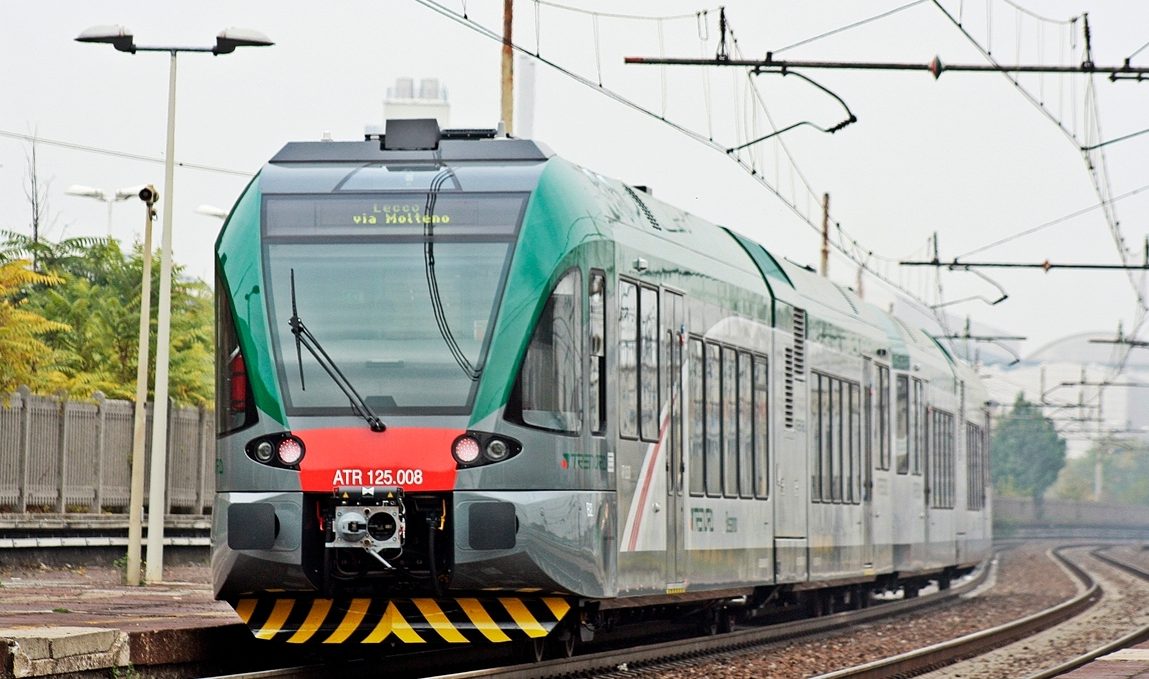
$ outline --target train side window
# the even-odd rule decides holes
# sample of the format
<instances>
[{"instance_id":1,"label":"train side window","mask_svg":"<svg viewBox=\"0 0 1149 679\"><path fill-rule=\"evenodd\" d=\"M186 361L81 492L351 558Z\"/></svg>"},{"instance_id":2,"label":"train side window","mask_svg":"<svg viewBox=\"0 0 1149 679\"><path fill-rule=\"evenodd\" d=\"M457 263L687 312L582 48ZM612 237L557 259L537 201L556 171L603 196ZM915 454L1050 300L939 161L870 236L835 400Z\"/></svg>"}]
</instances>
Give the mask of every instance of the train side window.
<instances>
[{"instance_id":1,"label":"train side window","mask_svg":"<svg viewBox=\"0 0 1149 679\"><path fill-rule=\"evenodd\" d=\"M967 490L966 507L971 510L980 510L984 508L984 463L983 459L984 451L983 433L979 425L967 422L966 427L967 475Z\"/></svg>"},{"instance_id":2,"label":"train side window","mask_svg":"<svg viewBox=\"0 0 1149 679\"><path fill-rule=\"evenodd\" d=\"M769 495L770 474L769 467L770 462L769 449L769 431L768 427L769 417L768 364L765 359L755 357L753 362L754 376L754 463L755 493L756 497L766 499Z\"/></svg>"},{"instance_id":3,"label":"train side window","mask_svg":"<svg viewBox=\"0 0 1149 679\"><path fill-rule=\"evenodd\" d=\"M717 345L707 342L705 346L706 361L705 370L705 388L706 392L705 415L705 467L706 489L708 495L718 496L722 495L722 464L721 361L721 348Z\"/></svg>"},{"instance_id":4,"label":"train side window","mask_svg":"<svg viewBox=\"0 0 1149 679\"><path fill-rule=\"evenodd\" d=\"M619 351L618 355L619 425L620 437L633 439L638 437L638 394L637 387L638 365L638 287L630 281L620 280L618 287L618 315Z\"/></svg>"},{"instance_id":5,"label":"train side window","mask_svg":"<svg viewBox=\"0 0 1149 679\"><path fill-rule=\"evenodd\" d=\"M588 293L590 330L589 335L589 402L588 407L592 434L600 435L605 432L606 419L605 415L606 411L605 399L606 391L606 366L605 337L606 305L605 301L606 287L604 273L597 271L591 271Z\"/></svg>"},{"instance_id":6,"label":"train side window","mask_svg":"<svg viewBox=\"0 0 1149 679\"><path fill-rule=\"evenodd\" d=\"M908 474L910 467L909 461L910 417L909 377L900 374L896 378L896 435L895 439L896 461L896 473L901 474Z\"/></svg>"},{"instance_id":7,"label":"train side window","mask_svg":"<svg viewBox=\"0 0 1149 679\"><path fill-rule=\"evenodd\" d=\"M737 368L738 376L738 432L739 454L739 493L741 497L753 497L754 491L753 418L753 392L751 356L745 352L739 352Z\"/></svg>"},{"instance_id":8,"label":"train side window","mask_svg":"<svg viewBox=\"0 0 1149 679\"><path fill-rule=\"evenodd\" d=\"M737 497L739 493L738 485L739 477L737 402L738 398L737 381L737 368L736 351L725 346L722 350L722 390L723 454L723 494L728 497Z\"/></svg>"},{"instance_id":9,"label":"train side window","mask_svg":"<svg viewBox=\"0 0 1149 679\"><path fill-rule=\"evenodd\" d=\"M834 379L832 405L835 411L833 416L835 429L833 442L834 450L834 455L832 463L832 482L833 500L840 503L843 499L843 484L845 472L845 446L848 442L846 431L848 411L844 398L846 393L842 381Z\"/></svg>"},{"instance_id":10,"label":"train side window","mask_svg":"<svg viewBox=\"0 0 1149 679\"><path fill-rule=\"evenodd\" d=\"M690 407L689 464L687 471L690 480L689 485L691 494L699 495L704 494L706 488L704 459L705 451L705 421L704 358L703 343L700 339L692 337L689 342L689 403Z\"/></svg>"},{"instance_id":11,"label":"train side window","mask_svg":"<svg viewBox=\"0 0 1149 679\"><path fill-rule=\"evenodd\" d=\"M934 508L940 507L941 499L941 480L940 476L941 468L940 460L941 456L941 450L939 432L940 415L936 410L927 409L927 419L933 420L927 440L927 483L926 487L929 494L930 506Z\"/></svg>"},{"instance_id":12,"label":"train side window","mask_svg":"<svg viewBox=\"0 0 1149 679\"><path fill-rule=\"evenodd\" d=\"M885 366L878 366L878 430L879 470L890 470L890 462L889 420L890 416L889 407L889 369Z\"/></svg>"},{"instance_id":13,"label":"train side window","mask_svg":"<svg viewBox=\"0 0 1149 679\"><path fill-rule=\"evenodd\" d=\"M911 474L920 476L922 472L922 458L927 434L926 429L926 404L924 398L923 384L921 380L913 379L913 394L915 435L912 448L911 467Z\"/></svg>"},{"instance_id":14,"label":"train side window","mask_svg":"<svg viewBox=\"0 0 1149 679\"><path fill-rule=\"evenodd\" d=\"M947 447L947 462L946 466L947 476L947 507L954 508L956 504L956 448L954 419L951 415L947 421L947 435L946 439Z\"/></svg>"},{"instance_id":15,"label":"train side window","mask_svg":"<svg viewBox=\"0 0 1149 679\"><path fill-rule=\"evenodd\" d=\"M835 442L837 426L835 415L836 407L835 381L831 378L823 375L823 396L822 400L823 412L824 440L822 466L822 500L828 502L832 502L834 497L833 480L835 471L833 465L835 453Z\"/></svg>"},{"instance_id":16,"label":"train side window","mask_svg":"<svg viewBox=\"0 0 1149 679\"><path fill-rule=\"evenodd\" d=\"M929 459L930 465L929 474L933 496L931 504L935 508L954 508L954 466L953 415L935 409L932 413L932 431L931 438L932 448Z\"/></svg>"},{"instance_id":17,"label":"train side window","mask_svg":"<svg viewBox=\"0 0 1149 679\"><path fill-rule=\"evenodd\" d=\"M534 427L568 433L578 433L581 429L583 417L582 390L582 295L581 276L578 269L571 269L557 283L538 320L521 367L517 386L523 424Z\"/></svg>"},{"instance_id":18,"label":"train side window","mask_svg":"<svg viewBox=\"0 0 1149 679\"><path fill-rule=\"evenodd\" d=\"M827 397L823 388L824 377L814 372L811 381L810 408L810 417L811 439L813 443L811 447L811 488L810 495L813 502L820 502L822 498L822 470L823 450L825 442L823 416L824 412L823 399Z\"/></svg>"},{"instance_id":19,"label":"train side window","mask_svg":"<svg viewBox=\"0 0 1149 679\"><path fill-rule=\"evenodd\" d=\"M639 380L640 436L644 441L657 441L659 437L659 354L658 290L644 286L639 288L639 357Z\"/></svg>"},{"instance_id":20,"label":"train side window","mask_svg":"<svg viewBox=\"0 0 1149 679\"><path fill-rule=\"evenodd\" d=\"M215 289L221 293L215 296L216 340L221 356L216 362L216 429L219 436L236 431L255 423L255 407L244 359L236 330L229 296L222 294L226 284L217 274Z\"/></svg>"},{"instance_id":21,"label":"train side window","mask_svg":"<svg viewBox=\"0 0 1149 679\"><path fill-rule=\"evenodd\" d=\"M862 449L861 408L860 389L857 384L850 383L849 387L850 397L850 421L851 445L849 487L848 493L850 502L855 503L861 501L861 455Z\"/></svg>"}]
</instances>

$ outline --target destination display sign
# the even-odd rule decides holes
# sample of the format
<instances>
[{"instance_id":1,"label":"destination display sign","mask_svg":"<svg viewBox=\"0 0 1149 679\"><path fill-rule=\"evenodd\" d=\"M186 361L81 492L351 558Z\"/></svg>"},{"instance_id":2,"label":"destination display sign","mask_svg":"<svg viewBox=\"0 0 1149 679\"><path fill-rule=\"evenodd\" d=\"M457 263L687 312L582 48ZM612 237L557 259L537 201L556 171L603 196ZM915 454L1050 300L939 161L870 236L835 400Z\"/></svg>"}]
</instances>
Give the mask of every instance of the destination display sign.
<instances>
[{"instance_id":1,"label":"destination display sign","mask_svg":"<svg viewBox=\"0 0 1149 679\"><path fill-rule=\"evenodd\" d=\"M427 194L390 194L369 196L271 196L266 198L264 230L268 237L384 236L512 235L517 227L526 200L522 195L491 194L440 194L429 198Z\"/></svg>"}]
</instances>

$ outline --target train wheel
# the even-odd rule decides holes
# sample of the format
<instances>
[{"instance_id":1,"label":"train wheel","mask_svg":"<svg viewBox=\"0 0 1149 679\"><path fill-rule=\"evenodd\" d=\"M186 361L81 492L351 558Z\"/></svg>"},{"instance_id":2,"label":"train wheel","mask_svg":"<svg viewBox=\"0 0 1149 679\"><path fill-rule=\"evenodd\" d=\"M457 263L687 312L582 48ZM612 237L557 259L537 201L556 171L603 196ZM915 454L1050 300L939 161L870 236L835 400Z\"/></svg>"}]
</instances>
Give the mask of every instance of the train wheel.
<instances>
[{"instance_id":1,"label":"train wheel","mask_svg":"<svg viewBox=\"0 0 1149 679\"><path fill-rule=\"evenodd\" d=\"M542 638L531 638L523 640L517 640L515 643L514 653L517 660L523 663L536 663L542 661L546 654L546 637Z\"/></svg>"},{"instance_id":2,"label":"train wheel","mask_svg":"<svg viewBox=\"0 0 1149 679\"><path fill-rule=\"evenodd\" d=\"M563 626L562 628L555 631L548 637L546 642L547 648L547 657L561 659L571 658L574 654L577 643L578 633L578 629L572 630L567 626Z\"/></svg>"},{"instance_id":3,"label":"train wheel","mask_svg":"<svg viewBox=\"0 0 1149 679\"><path fill-rule=\"evenodd\" d=\"M727 608L723 608L718 611L718 632L723 634L733 632L737 629L738 616L736 611Z\"/></svg>"},{"instance_id":4,"label":"train wheel","mask_svg":"<svg viewBox=\"0 0 1149 679\"><path fill-rule=\"evenodd\" d=\"M702 612L699 624L699 630L702 635L707 636L712 636L718 634L720 630L720 621L719 619L720 609L716 608L711 608Z\"/></svg>"}]
</instances>

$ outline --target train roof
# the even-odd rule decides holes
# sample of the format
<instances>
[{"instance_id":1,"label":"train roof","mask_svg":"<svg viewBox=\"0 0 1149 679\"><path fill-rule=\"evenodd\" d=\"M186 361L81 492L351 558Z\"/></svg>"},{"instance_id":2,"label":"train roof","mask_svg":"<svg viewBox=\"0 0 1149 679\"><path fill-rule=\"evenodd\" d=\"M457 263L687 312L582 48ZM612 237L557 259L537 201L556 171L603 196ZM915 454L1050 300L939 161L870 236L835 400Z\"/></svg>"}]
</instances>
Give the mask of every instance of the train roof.
<instances>
[{"instance_id":1,"label":"train roof","mask_svg":"<svg viewBox=\"0 0 1149 679\"><path fill-rule=\"evenodd\" d=\"M451 167L462 190L495 191L533 191L546 164L556 155L546 145L533 140L510 138L494 130L439 130L434 121L391 121L384 135L368 135L364 141L290 142L271 158L261 173L262 190L267 193L332 193L380 190L427 190L436 173L423 170ZM862 300L851 290L822 277L809 268L775 256L767 247L730 229L709 222L643 193L641 202L661 220L679 225L673 230L684 236L701 227L701 223L729 235L745 253L775 300L803 309L814 317L836 324L917 363L925 358L935 372L952 372L955 360L920 331ZM639 201L634 190L628 191Z\"/></svg>"},{"instance_id":2,"label":"train roof","mask_svg":"<svg viewBox=\"0 0 1149 679\"><path fill-rule=\"evenodd\" d=\"M338 142L327 140L316 142L293 142L286 144L269 162L273 164L294 163L359 163L410 162L428 161L442 163L478 161L544 161L554 155L544 144L532 140L511 138L497 129L480 129L470 128L441 130L436 119L391 119L386 122L385 134L367 133L363 142Z\"/></svg>"}]
</instances>

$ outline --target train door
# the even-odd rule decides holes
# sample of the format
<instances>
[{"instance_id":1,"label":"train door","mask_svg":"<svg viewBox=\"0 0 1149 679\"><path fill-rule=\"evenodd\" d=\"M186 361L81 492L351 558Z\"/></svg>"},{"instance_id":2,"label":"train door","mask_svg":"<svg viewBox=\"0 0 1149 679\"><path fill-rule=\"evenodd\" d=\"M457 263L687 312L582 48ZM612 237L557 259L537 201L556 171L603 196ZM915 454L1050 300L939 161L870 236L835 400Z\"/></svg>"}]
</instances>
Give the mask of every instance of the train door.
<instances>
[{"instance_id":1,"label":"train door","mask_svg":"<svg viewBox=\"0 0 1149 679\"><path fill-rule=\"evenodd\" d=\"M862 405L864 422L863 429L862 499L863 527L862 536L864 568L873 568L874 562L873 517L873 457L874 401L873 366L871 358L865 357L863 365Z\"/></svg>"},{"instance_id":2,"label":"train door","mask_svg":"<svg viewBox=\"0 0 1149 679\"><path fill-rule=\"evenodd\" d=\"M679 583L684 577L684 533L686 522L684 514L684 434L683 419L686 330L685 308L682 294L664 289L662 297L662 318L663 358L662 396L666 430L663 439L666 450L666 519L667 523L666 576L668 583Z\"/></svg>"}]
</instances>

